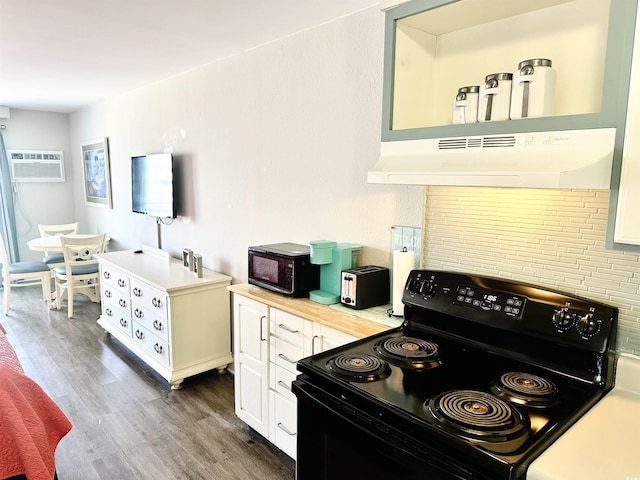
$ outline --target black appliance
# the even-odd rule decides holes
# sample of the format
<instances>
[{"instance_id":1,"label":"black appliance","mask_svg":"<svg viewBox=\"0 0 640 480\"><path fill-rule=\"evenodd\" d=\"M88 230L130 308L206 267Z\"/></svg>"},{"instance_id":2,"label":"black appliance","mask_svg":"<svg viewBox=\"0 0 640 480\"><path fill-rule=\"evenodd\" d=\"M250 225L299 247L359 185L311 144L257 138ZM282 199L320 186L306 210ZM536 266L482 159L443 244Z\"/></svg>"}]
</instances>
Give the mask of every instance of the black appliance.
<instances>
[{"instance_id":1,"label":"black appliance","mask_svg":"<svg viewBox=\"0 0 640 480\"><path fill-rule=\"evenodd\" d=\"M400 327L300 360L293 390L298 399L297 480L342 480L358 478L373 480L525 479L528 465L605 394L612 387L614 363L612 350L618 309L589 300L530 285L519 284L500 279L438 271L415 270L410 273L403 294L405 320ZM592 452L576 452L577 456L598 454L596 445Z\"/></svg>"},{"instance_id":2,"label":"black appliance","mask_svg":"<svg viewBox=\"0 0 640 480\"><path fill-rule=\"evenodd\" d=\"M282 243L248 247L248 279L249 283L275 292L294 297L306 297L309 292L320 288L320 265L311 264L309 246L288 242Z\"/></svg>"},{"instance_id":3,"label":"black appliance","mask_svg":"<svg viewBox=\"0 0 640 480\"><path fill-rule=\"evenodd\" d=\"M390 298L390 274L388 268L371 265L344 270L341 273L341 303L346 306L355 309L364 309L380 305L384 305L388 303Z\"/></svg>"}]
</instances>

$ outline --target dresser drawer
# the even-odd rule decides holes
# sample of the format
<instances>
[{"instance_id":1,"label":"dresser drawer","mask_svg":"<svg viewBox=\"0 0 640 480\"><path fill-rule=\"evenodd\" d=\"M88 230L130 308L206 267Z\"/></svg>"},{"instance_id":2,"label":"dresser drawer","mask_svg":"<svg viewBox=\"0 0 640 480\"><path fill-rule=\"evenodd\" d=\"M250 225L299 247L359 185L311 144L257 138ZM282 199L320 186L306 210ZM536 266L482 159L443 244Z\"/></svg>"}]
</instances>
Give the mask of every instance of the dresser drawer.
<instances>
[{"instance_id":1,"label":"dresser drawer","mask_svg":"<svg viewBox=\"0 0 640 480\"><path fill-rule=\"evenodd\" d=\"M104 304L108 304L109 308L121 310L126 316L131 316L131 302L129 296L125 294L111 284L103 284L101 290L101 299Z\"/></svg>"},{"instance_id":2,"label":"dresser drawer","mask_svg":"<svg viewBox=\"0 0 640 480\"><path fill-rule=\"evenodd\" d=\"M305 333L308 329L309 322L302 318L274 308L270 311L271 322L270 323L270 334L300 348L304 348L306 335Z\"/></svg>"},{"instance_id":3,"label":"dresser drawer","mask_svg":"<svg viewBox=\"0 0 640 480\"><path fill-rule=\"evenodd\" d=\"M158 309L151 310L142 306L136 301L132 311L132 318L139 324L140 324L158 336L163 340L167 342L169 341L169 334L168 330L169 324L167 318L162 316L162 311L158 312Z\"/></svg>"},{"instance_id":4,"label":"dresser drawer","mask_svg":"<svg viewBox=\"0 0 640 480\"><path fill-rule=\"evenodd\" d=\"M152 311L154 319L158 319L167 320L167 298L166 294L144 283L134 279L131 280L131 294L134 311L137 309L144 312L148 315Z\"/></svg>"},{"instance_id":5,"label":"dresser drawer","mask_svg":"<svg viewBox=\"0 0 640 480\"><path fill-rule=\"evenodd\" d=\"M270 363L270 388L290 399L292 402L296 402L296 396L291 390L291 384L296 378L299 372L292 372L273 363Z\"/></svg>"},{"instance_id":6,"label":"dresser drawer","mask_svg":"<svg viewBox=\"0 0 640 480\"><path fill-rule=\"evenodd\" d=\"M119 290L124 296L129 296L130 292L129 288L130 284L130 279L127 274L117 269L107 265L101 265L101 284L111 286L112 290Z\"/></svg>"},{"instance_id":7,"label":"dresser drawer","mask_svg":"<svg viewBox=\"0 0 640 480\"><path fill-rule=\"evenodd\" d=\"M102 309L103 317L107 319L109 323L115 326L119 330L125 333L128 337L132 337L132 322L130 316L124 313L121 309L117 308L109 302L104 302L103 300Z\"/></svg>"},{"instance_id":8,"label":"dresser drawer","mask_svg":"<svg viewBox=\"0 0 640 480\"><path fill-rule=\"evenodd\" d=\"M153 358L164 366L169 366L170 361L169 354L169 344L137 322L133 320L133 337L134 343L146 351L149 356Z\"/></svg>"},{"instance_id":9,"label":"dresser drawer","mask_svg":"<svg viewBox=\"0 0 640 480\"><path fill-rule=\"evenodd\" d=\"M297 372L296 365L297 361L306 356L303 349L283 341L277 338L271 337L270 361L294 374Z\"/></svg>"}]
</instances>

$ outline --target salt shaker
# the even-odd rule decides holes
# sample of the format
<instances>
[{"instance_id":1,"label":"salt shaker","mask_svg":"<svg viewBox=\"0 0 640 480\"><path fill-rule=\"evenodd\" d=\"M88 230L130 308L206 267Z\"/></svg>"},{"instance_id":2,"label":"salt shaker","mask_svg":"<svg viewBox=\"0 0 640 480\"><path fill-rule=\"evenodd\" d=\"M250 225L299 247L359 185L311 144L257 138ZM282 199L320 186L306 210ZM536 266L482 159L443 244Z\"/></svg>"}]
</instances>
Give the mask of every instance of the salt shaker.
<instances>
[{"instance_id":1,"label":"salt shaker","mask_svg":"<svg viewBox=\"0 0 640 480\"><path fill-rule=\"evenodd\" d=\"M491 121L508 120L510 111L512 75L511 73L495 73L486 75L484 84L480 86L479 104L478 111L478 121L481 122Z\"/></svg>"},{"instance_id":2,"label":"salt shaker","mask_svg":"<svg viewBox=\"0 0 640 480\"><path fill-rule=\"evenodd\" d=\"M454 100L453 115L453 124L477 123L479 86L475 86L468 86L459 88L456 96Z\"/></svg>"},{"instance_id":3,"label":"salt shaker","mask_svg":"<svg viewBox=\"0 0 640 480\"><path fill-rule=\"evenodd\" d=\"M512 94L510 112L510 118L515 119L553 115L554 110L556 79L556 73L552 66L552 60L539 58L526 60L519 63L518 70L513 77Z\"/></svg>"}]
</instances>

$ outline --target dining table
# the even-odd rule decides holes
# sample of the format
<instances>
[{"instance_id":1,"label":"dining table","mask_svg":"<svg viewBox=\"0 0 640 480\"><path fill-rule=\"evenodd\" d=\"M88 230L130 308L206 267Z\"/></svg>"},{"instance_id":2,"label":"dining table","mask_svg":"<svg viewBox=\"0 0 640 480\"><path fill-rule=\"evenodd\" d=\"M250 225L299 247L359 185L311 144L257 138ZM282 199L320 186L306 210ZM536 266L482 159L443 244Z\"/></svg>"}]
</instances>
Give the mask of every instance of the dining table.
<instances>
[{"instance_id":1,"label":"dining table","mask_svg":"<svg viewBox=\"0 0 640 480\"><path fill-rule=\"evenodd\" d=\"M27 241L28 248L33 251L50 252L62 252L61 235L56 235L52 236L48 236L35 238ZM98 234L70 234L64 236L74 238L85 238L94 236ZM110 237L105 235L105 245L110 241Z\"/></svg>"}]
</instances>

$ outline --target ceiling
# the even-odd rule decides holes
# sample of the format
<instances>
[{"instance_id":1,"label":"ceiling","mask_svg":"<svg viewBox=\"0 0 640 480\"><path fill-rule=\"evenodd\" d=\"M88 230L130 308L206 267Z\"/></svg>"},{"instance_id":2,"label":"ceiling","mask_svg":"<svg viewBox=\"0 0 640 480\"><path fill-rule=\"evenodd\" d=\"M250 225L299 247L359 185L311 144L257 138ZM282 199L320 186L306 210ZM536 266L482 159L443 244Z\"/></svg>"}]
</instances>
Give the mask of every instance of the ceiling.
<instances>
[{"instance_id":1,"label":"ceiling","mask_svg":"<svg viewBox=\"0 0 640 480\"><path fill-rule=\"evenodd\" d=\"M377 4L379 0L58 0L0 0L0 104L14 108L68 113L107 97L120 94L247 50Z\"/></svg>"}]
</instances>

